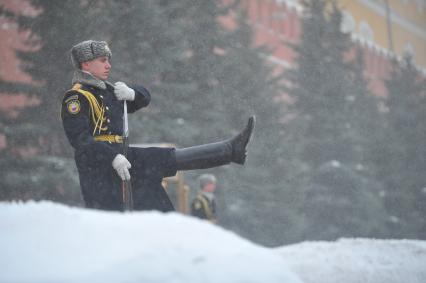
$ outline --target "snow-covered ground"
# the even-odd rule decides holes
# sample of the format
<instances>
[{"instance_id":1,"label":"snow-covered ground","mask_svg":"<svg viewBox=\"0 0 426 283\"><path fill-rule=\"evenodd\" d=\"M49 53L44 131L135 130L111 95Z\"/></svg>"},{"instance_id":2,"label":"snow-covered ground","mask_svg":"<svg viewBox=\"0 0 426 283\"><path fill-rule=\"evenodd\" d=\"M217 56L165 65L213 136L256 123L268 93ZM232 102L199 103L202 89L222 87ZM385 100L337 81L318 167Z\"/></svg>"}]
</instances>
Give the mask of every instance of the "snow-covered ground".
<instances>
[{"instance_id":1,"label":"snow-covered ground","mask_svg":"<svg viewBox=\"0 0 426 283\"><path fill-rule=\"evenodd\" d=\"M426 283L426 241L406 240L384 240L362 239L342 239L336 242L307 242L275 249L287 260L287 267L294 272L299 275L303 282L308 283L422 283Z\"/></svg>"},{"instance_id":2,"label":"snow-covered ground","mask_svg":"<svg viewBox=\"0 0 426 283\"><path fill-rule=\"evenodd\" d=\"M299 278L286 269L285 260L277 253L271 250L254 244L230 232L203 221L175 213L164 214L156 212L121 213L105 212L70 207L46 202L40 203L14 204L0 203L0 282L34 282L47 283L76 282L125 283L176 282L182 283L201 282L231 282L300 283Z\"/></svg>"},{"instance_id":3,"label":"snow-covered ground","mask_svg":"<svg viewBox=\"0 0 426 283\"><path fill-rule=\"evenodd\" d=\"M272 249L259 246L219 227L200 220L175 213L164 214L155 212L119 213L97 211L70 207L49 202L0 203L0 282L43 282L103 282L154 282L169 283L213 282L306 283L362 282L371 283L415 283L426 282L426 241L351 239L345 239L335 242L308 242Z\"/></svg>"}]
</instances>

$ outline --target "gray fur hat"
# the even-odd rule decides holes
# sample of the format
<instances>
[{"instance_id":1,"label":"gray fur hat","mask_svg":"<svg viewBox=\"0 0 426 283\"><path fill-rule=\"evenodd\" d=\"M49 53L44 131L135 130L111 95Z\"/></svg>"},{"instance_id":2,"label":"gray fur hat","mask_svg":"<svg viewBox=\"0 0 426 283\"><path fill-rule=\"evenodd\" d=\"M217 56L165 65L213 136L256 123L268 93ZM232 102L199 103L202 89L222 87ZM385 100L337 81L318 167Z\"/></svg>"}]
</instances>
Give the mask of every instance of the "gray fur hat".
<instances>
[{"instance_id":1,"label":"gray fur hat","mask_svg":"<svg viewBox=\"0 0 426 283\"><path fill-rule=\"evenodd\" d=\"M215 176L211 174L202 174L198 179L200 184L200 188L203 188L206 184L211 183L212 183L216 184L217 180Z\"/></svg>"},{"instance_id":2,"label":"gray fur hat","mask_svg":"<svg viewBox=\"0 0 426 283\"><path fill-rule=\"evenodd\" d=\"M72 47L71 52L71 60L73 64L76 68L80 68L81 63L95 59L99 57L108 56L106 57L111 58L112 54L109 48L107 43L104 41L87 40L79 43Z\"/></svg>"}]
</instances>

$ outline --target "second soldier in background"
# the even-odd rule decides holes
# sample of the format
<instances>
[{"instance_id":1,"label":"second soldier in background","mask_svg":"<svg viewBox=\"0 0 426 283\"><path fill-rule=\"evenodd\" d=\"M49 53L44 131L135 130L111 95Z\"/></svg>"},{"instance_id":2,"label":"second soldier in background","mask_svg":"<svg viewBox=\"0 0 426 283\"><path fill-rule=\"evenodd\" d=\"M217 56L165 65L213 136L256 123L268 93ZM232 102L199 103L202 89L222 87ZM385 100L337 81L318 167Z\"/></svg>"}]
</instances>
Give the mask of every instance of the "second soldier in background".
<instances>
[{"instance_id":1,"label":"second soldier in background","mask_svg":"<svg viewBox=\"0 0 426 283\"><path fill-rule=\"evenodd\" d=\"M204 174L199 177L200 189L196 197L193 201L191 205L191 214L196 217L208 220L214 223L217 223L217 211L215 198L214 193L216 189L217 180L215 176L211 174Z\"/></svg>"}]
</instances>

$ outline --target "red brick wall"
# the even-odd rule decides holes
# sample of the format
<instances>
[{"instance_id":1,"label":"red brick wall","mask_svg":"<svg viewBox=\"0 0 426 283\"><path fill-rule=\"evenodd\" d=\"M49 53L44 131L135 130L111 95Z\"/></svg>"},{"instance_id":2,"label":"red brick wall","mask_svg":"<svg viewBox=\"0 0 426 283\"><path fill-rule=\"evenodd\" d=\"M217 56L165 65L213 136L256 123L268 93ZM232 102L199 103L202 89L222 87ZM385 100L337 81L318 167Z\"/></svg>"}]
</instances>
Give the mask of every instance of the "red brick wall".
<instances>
[{"instance_id":1,"label":"red brick wall","mask_svg":"<svg viewBox=\"0 0 426 283\"><path fill-rule=\"evenodd\" d=\"M4 18L0 18L0 78L6 81L15 82L31 82L31 78L26 74L20 70L19 63L15 55L14 49L25 50L24 40L28 37L28 33L26 32L19 31L17 25L9 21ZM7 9L15 12L19 12L25 15L34 15L35 11L25 0L3 0L2 3Z\"/></svg>"},{"instance_id":2,"label":"red brick wall","mask_svg":"<svg viewBox=\"0 0 426 283\"><path fill-rule=\"evenodd\" d=\"M12 82L16 82L31 83L31 77L25 73L20 69L19 62L15 54L15 49L21 50L25 50L24 40L28 37L28 32L19 31L17 25L10 21L4 18L0 18L0 78L5 81ZM29 105L32 105L38 101L32 99L28 99L24 94L18 95L11 95L4 93L0 93L0 111L5 113L12 117L16 117L21 109ZM7 9L15 12L19 12L24 15L35 15L36 11L24 0L2 0L1 4ZM5 137L0 135L0 149L4 148L6 145Z\"/></svg>"}]
</instances>

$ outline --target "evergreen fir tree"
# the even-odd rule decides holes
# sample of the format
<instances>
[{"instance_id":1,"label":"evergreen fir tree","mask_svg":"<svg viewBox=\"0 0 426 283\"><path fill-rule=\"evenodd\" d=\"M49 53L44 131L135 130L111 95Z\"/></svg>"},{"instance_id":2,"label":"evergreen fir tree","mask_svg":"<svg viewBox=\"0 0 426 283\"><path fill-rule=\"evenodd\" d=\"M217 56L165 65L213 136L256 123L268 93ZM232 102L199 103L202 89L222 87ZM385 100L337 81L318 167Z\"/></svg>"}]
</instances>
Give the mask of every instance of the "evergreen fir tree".
<instances>
[{"instance_id":1,"label":"evergreen fir tree","mask_svg":"<svg viewBox=\"0 0 426 283\"><path fill-rule=\"evenodd\" d=\"M223 193L227 198L222 198L225 202L223 214L224 225L238 231L247 238L255 240L266 245L280 245L291 240L289 227L295 225L292 218L292 201L288 190L287 179L288 174L286 149L284 145L285 140L282 121L285 114L285 105L280 99L283 92L281 72L274 76L274 66L266 63L265 59L271 51L262 46L252 47L253 31L246 21L246 15L244 11L236 10L237 28L228 36L231 47L225 58L222 75L219 79L219 84L227 96L224 100L228 102L222 106L227 119L227 123L237 130L242 118L246 118L249 112L255 114L257 118L257 125L254 138L250 145L248 161L243 169L236 167L227 168L226 175L231 176L224 185L225 189ZM228 201L229 196L233 201ZM245 219L242 223L239 219Z\"/></svg>"},{"instance_id":2,"label":"evergreen fir tree","mask_svg":"<svg viewBox=\"0 0 426 283\"><path fill-rule=\"evenodd\" d=\"M190 120L185 117L191 108L189 96L194 92L194 86L181 80L185 73L180 73L176 70L181 68L187 58L186 48L184 42L183 35L184 31L182 21L184 11L180 7L184 4L171 1L109 1L107 9L109 15L106 25L110 26L110 44L113 51L113 58L112 81L121 80L131 84L142 84L152 93L152 100L148 108L129 116L130 122L131 141L135 143L148 143L169 142L181 144L193 137ZM118 22L122 23L120 25L114 24Z\"/></svg>"},{"instance_id":3,"label":"evergreen fir tree","mask_svg":"<svg viewBox=\"0 0 426 283\"><path fill-rule=\"evenodd\" d=\"M387 126L384 131L384 139L381 144L382 159L378 159L381 170L379 174L385 180L387 208L393 217L392 226L393 237L424 238L426 227L426 211L423 204L426 199L425 186L426 181L423 173L426 169L426 150L425 146L426 134L426 116L425 112L426 106L426 79L417 70L413 64L411 56L406 55L401 62L394 61L393 70L386 84L388 91L388 96L386 103L388 110L386 117Z\"/></svg>"},{"instance_id":4,"label":"evergreen fir tree","mask_svg":"<svg viewBox=\"0 0 426 283\"><path fill-rule=\"evenodd\" d=\"M319 1L306 1L306 7L307 11L303 23L303 32L300 45L294 48L298 55L297 63L299 68L289 74L289 79L295 87L290 90L290 95L295 98L294 108L297 113L297 126L302 148L301 157L313 168L325 162L332 160L337 160L344 163L353 161L354 155L350 137L346 135L349 121L347 117L348 91L348 75L351 64L345 61L345 56L351 46L350 36L340 31L341 14L335 6L330 14L326 12L327 1L317 0Z\"/></svg>"},{"instance_id":5,"label":"evergreen fir tree","mask_svg":"<svg viewBox=\"0 0 426 283\"><path fill-rule=\"evenodd\" d=\"M354 60L348 58L350 51L354 48L349 35L341 31L342 15L335 1L310 0L304 1L305 9L302 25L303 31L299 45L293 46L297 56L297 67L289 72L288 77L291 86L288 91L294 101L291 106L294 117L288 124L287 131L292 137L292 141L295 145L295 160L300 159L302 163L297 165L306 172L299 177L299 190L306 193L304 201L299 209L306 217L304 239L332 239L350 234L357 235L378 235L384 232L384 212L379 193L381 187L368 172L367 167L371 165L368 148L371 143L374 130L374 120L379 115L376 101L366 89L367 84L362 74L362 57L357 53ZM368 210L372 217L376 217L383 226L370 229L363 224L348 229L343 225L334 224L332 219L326 217L319 219L317 215L331 215L335 213L350 222L359 223L364 217L361 212L363 204L368 202L376 205ZM344 214L351 212L350 199L354 190L364 197L353 206L359 209L358 213ZM347 171L342 178L347 175L347 182L341 181L338 189L328 180L334 176ZM313 227L322 227L325 233L321 235ZM322 173L324 169L330 167L334 174ZM319 207L314 203L323 203ZM347 207L338 207L343 203ZM338 163L337 167L330 166Z\"/></svg>"}]
</instances>

